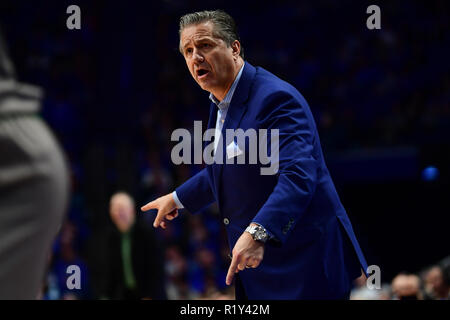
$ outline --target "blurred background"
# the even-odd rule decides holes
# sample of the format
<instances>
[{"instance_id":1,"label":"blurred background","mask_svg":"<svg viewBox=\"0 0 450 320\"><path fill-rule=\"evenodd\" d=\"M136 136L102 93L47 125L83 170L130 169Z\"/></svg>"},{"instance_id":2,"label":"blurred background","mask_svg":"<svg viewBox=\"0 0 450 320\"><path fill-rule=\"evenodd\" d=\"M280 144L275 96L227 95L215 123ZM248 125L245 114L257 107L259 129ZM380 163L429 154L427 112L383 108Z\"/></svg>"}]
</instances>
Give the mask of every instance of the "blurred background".
<instances>
[{"instance_id":1,"label":"blurred background","mask_svg":"<svg viewBox=\"0 0 450 320\"><path fill-rule=\"evenodd\" d=\"M41 299L113 299L138 298L165 299L230 299L234 293L224 282L229 263L228 247L217 209L213 207L198 215L183 213L165 230L154 230L151 226L155 214L136 211L136 222L151 245L138 250L149 257L142 272L135 265L131 276L127 277L125 237L116 247L118 230L110 215L110 197L118 191L126 192L134 200L135 208L171 191L201 169L201 165L173 165L170 159L172 131L177 128L193 129L194 120L208 121L208 93L200 89L191 77L178 50L178 19L185 13L207 9L225 9L238 24L247 62L264 68L294 85L308 101L317 124L327 164L369 264L379 265L383 290L367 291L362 278L356 281L352 299L398 299L405 296L421 299L448 299L450 284L449 258L450 170L450 63L449 3L445 1L376 1L381 9L381 30L368 30L366 26L368 1L338 1L193 1L31 1L1 0L0 5L0 26L8 43L19 81L41 86L45 91L41 114L53 130L66 154L71 172L71 199L64 224L54 244L42 288ZM73 264L80 266L82 274L82 289L67 290L66 267ZM67 7L73 3L81 7L81 30L67 30ZM137 279L149 269L152 273L144 293L137 294ZM113 288L118 276L122 278L123 288ZM116 272L114 263L123 264Z\"/></svg>"}]
</instances>

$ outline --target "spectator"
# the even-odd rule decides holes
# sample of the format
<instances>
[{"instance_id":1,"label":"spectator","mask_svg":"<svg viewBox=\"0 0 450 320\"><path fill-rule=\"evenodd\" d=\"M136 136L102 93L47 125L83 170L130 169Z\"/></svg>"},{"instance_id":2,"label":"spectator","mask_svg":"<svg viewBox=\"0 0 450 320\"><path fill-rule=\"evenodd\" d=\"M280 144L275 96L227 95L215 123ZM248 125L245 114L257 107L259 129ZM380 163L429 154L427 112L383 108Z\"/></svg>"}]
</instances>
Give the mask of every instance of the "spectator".
<instances>
[{"instance_id":1,"label":"spectator","mask_svg":"<svg viewBox=\"0 0 450 320\"><path fill-rule=\"evenodd\" d=\"M391 285L393 294L395 300L423 300L423 296L420 290L421 284L421 280L417 275L411 274L401 273L394 278Z\"/></svg>"},{"instance_id":2,"label":"spectator","mask_svg":"<svg viewBox=\"0 0 450 320\"><path fill-rule=\"evenodd\" d=\"M191 299L195 299L198 297L198 293L191 289L189 285L188 278L188 264L186 259L178 246L174 244L167 247L165 257L165 266L166 272L168 277L166 287L167 292L169 300Z\"/></svg>"},{"instance_id":3,"label":"spectator","mask_svg":"<svg viewBox=\"0 0 450 320\"><path fill-rule=\"evenodd\" d=\"M155 237L153 229L136 219L134 201L128 193L118 192L111 197L110 204L110 216L114 226L108 235L107 260L105 267L105 287L102 293L102 298L115 299L166 299L166 294L164 288L164 276L161 252Z\"/></svg>"},{"instance_id":4,"label":"spectator","mask_svg":"<svg viewBox=\"0 0 450 320\"><path fill-rule=\"evenodd\" d=\"M432 299L437 300L449 300L450 296L450 285L448 277L445 273L443 268L439 264L431 267L425 275L424 280L425 283L424 288L426 295Z\"/></svg>"},{"instance_id":5,"label":"spectator","mask_svg":"<svg viewBox=\"0 0 450 320\"><path fill-rule=\"evenodd\" d=\"M75 224L68 220L63 223L56 245L55 254L51 256L51 267L47 277L47 287L43 298L51 300L61 299L66 300L82 300L91 298L90 279L89 270L83 258L80 256L75 244L76 237L78 236L78 230ZM69 288L67 285L67 281L70 274L67 273L69 266L75 266L79 268L80 272L80 288Z\"/></svg>"}]
</instances>

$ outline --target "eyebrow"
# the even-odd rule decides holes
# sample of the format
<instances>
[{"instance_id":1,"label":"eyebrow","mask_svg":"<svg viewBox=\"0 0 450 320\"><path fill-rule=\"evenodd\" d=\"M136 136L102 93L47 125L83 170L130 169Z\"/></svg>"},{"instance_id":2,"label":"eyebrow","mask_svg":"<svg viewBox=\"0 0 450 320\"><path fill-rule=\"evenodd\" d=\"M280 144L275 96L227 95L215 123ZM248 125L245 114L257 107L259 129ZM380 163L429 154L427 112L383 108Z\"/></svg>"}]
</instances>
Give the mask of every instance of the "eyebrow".
<instances>
[{"instance_id":1,"label":"eyebrow","mask_svg":"<svg viewBox=\"0 0 450 320\"><path fill-rule=\"evenodd\" d=\"M194 40L194 42L196 42L209 41L214 42L212 38L207 36L203 36L205 37L202 37L198 39ZM183 51L187 48L185 47L188 46L190 42L187 43L183 45L185 46L182 47Z\"/></svg>"}]
</instances>

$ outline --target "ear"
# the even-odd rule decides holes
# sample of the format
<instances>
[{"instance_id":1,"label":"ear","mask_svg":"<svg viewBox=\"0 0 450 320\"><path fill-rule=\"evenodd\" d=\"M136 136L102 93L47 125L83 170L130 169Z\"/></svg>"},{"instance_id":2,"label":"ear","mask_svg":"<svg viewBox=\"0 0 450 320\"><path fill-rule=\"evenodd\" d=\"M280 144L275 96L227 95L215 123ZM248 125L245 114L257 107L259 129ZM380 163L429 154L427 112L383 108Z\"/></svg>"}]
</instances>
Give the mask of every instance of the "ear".
<instances>
[{"instance_id":1,"label":"ear","mask_svg":"<svg viewBox=\"0 0 450 320\"><path fill-rule=\"evenodd\" d=\"M241 46L239 41L238 40L234 40L232 44L231 43L231 47L233 51L233 56L235 59L239 57L240 55Z\"/></svg>"}]
</instances>

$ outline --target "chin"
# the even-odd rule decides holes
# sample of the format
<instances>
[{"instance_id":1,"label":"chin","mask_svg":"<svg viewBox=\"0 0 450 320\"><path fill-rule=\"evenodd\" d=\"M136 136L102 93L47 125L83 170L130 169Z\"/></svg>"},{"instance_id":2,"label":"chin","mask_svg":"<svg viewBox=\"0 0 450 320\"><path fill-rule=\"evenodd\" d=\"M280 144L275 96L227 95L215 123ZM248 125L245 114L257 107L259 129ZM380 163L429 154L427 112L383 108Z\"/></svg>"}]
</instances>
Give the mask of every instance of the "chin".
<instances>
[{"instance_id":1,"label":"chin","mask_svg":"<svg viewBox=\"0 0 450 320\"><path fill-rule=\"evenodd\" d=\"M211 86L206 85L208 84L202 83L198 83L201 88L206 91L209 91L210 87Z\"/></svg>"}]
</instances>

